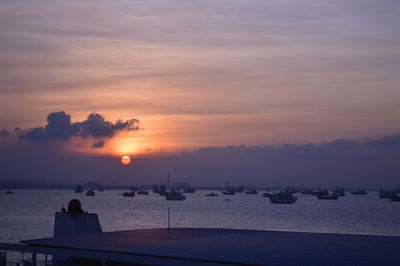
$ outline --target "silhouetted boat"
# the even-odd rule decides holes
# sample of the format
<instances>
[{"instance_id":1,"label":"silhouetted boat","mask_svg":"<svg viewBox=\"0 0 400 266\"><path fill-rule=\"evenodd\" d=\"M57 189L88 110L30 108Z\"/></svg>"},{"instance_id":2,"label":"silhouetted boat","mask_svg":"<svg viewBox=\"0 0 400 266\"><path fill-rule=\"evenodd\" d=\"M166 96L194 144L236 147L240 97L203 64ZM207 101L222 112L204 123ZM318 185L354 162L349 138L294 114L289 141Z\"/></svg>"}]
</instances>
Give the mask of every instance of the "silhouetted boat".
<instances>
[{"instance_id":1,"label":"silhouetted boat","mask_svg":"<svg viewBox=\"0 0 400 266\"><path fill-rule=\"evenodd\" d=\"M398 193L395 192L397 191L379 191L379 198L389 198L389 199Z\"/></svg>"},{"instance_id":2,"label":"silhouetted boat","mask_svg":"<svg viewBox=\"0 0 400 266\"><path fill-rule=\"evenodd\" d=\"M149 192L144 190L139 190L137 193L137 194L142 195L149 195Z\"/></svg>"},{"instance_id":3,"label":"silhouetted boat","mask_svg":"<svg viewBox=\"0 0 400 266\"><path fill-rule=\"evenodd\" d=\"M8 190L4 193L7 194L13 194L15 193L9 190Z\"/></svg>"},{"instance_id":4,"label":"silhouetted boat","mask_svg":"<svg viewBox=\"0 0 400 266\"><path fill-rule=\"evenodd\" d=\"M91 197L95 196L95 193L93 189L91 189L86 192L86 196L90 196Z\"/></svg>"},{"instance_id":5,"label":"silhouetted boat","mask_svg":"<svg viewBox=\"0 0 400 266\"><path fill-rule=\"evenodd\" d=\"M339 197L341 197L345 196L345 190L342 188L337 188L332 192Z\"/></svg>"},{"instance_id":6,"label":"silhouetted boat","mask_svg":"<svg viewBox=\"0 0 400 266\"><path fill-rule=\"evenodd\" d=\"M325 196L329 195L329 191L325 189L321 190L318 190L313 192L312 194L316 196Z\"/></svg>"},{"instance_id":7,"label":"silhouetted boat","mask_svg":"<svg viewBox=\"0 0 400 266\"><path fill-rule=\"evenodd\" d=\"M265 197L270 197L273 195L270 193L263 193L262 196Z\"/></svg>"},{"instance_id":8,"label":"silhouetted boat","mask_svg":"<svg viewBox=\"0 0 400 266\"><path fill-rule=\"evenodd\" d=\"M280 193L276 193L270 196L269 198L272 204L273 203L290 204L292 204L296 202L297 201L297 197L294 197L291 193L283 192L278 192Z\"/></svg>"},{"instance_id":9,"label":"silhouetted boat","mask_svg":"<svg viewBox=\"0 0 400 266\"><path fill-rule=\"evenodd\" d=\"M351 194L356 195L367 195L367 192L365 190L359 189L358 190L352 191L351 190Z\"/></svg>"},{"instance_id":10,"label":"silhouetted boat","mask_svg":"<svg viewBox=\"0 0 400 266\"><path fill-rule=\"evenodd\" d=\"M82 193L84 190L82 186L83 185L78 184L75 189L75 193Z\"/></svg>"},{"instance_id":11,"label":"silhouetted boat","mask_svg":"<svg viewBox=\"0 0 400 266\"><path fill-rule=\"evenodd\" d=\"M225 195L235 195L235 191L231 190L229 191L224 191L222 192L224 196Z\"/></svg>"},{"instance_id":12,"label":"silhouetted boat","mask_svg":"<svg viewBox=\"0 0 400 266\"><path fill-rule=\"evenodd\" d=\"M98 189L98 191L103 192L104 190L104 189L101 185Z\"/></svg>"},{"instance_id":13,"label":"silhouetted boat","mask_svg":"<svg viewBox=\"0 0 400 266\"><path fill-rule=\"evenodd\" d=\"M399 196L396 194L391 197L391 201L398 202L400 202L400 196Z\"/></svg>"},{"instance_id":14,"label":"silhouetted boat","mask_svg":"<svg viewBox=\"0 0 400 266\"><path fill-rule=\"evenodd\" d=\"M168 192L167 193L165 196L166 199L169 200L185 200L186 198L181 192L177 191L173 191L175 190Z\"/></svg>"},{"instance_id":15,"label":"silhouetted boat","mask_svg":"<svg viewBox=\"0 0 400 266\"><path fill-rule=\"evenodd\" d=\"M325 200L336 200L338 199L338 195L337 195L334 193L330 194L332 195L320 195L319 194L318 199Z\"/></svg>"},{"instance_id":16,"label":"silhouetted boat","mask_svg":"<svg viewBox=\"0 0 400 266\"><path fill-rule=\"evenodd\" d=\"M131 191L134 191L135 192L139 190L139 187L135 185L131 186Z\"/></svg>"},{"instance_id":17,"label":"silhouetted boat","mask_svg":"<svg viewBox=\"0 0 400 266\"><path fill-rule=\"evenodd\" d=\"M255 189L250 189L246 191L245 190L245 194L258 194L258 191Z\"/></svg>"},{"instance_id":18,"label":"silhouetted boat","mask_svg":"<svg viewBox=\"0 0 400 266\"><path fill-rule=\"evenodd\" d=\"M131 192L123 192L123 197L135 197L135 192L133 191L129 191Z\"/></svg>"},{"instance_id":19,"label":"silhouetted boat","mask_svg":"<svg viewBox=\"0 0 400 266\"><path fill-rule=\"evenodd\" d=\"M218 194L213 192L209 194L207 194L204 196L213 197L218 196Z\"/></svg>"}]
</instances>

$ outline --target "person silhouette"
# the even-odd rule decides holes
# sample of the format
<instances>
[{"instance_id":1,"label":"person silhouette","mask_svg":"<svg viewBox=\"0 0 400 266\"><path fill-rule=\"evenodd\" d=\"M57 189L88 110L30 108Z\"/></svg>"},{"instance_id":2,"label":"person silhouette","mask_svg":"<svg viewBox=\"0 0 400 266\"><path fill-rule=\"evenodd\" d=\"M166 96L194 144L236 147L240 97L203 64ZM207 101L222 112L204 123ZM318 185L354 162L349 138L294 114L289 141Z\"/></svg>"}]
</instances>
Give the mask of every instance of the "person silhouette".
<instances>
[{"instance_id":1,"label":"person silhouette","mask_svg":"<svg viewBox=\"0 0 400 266\"><path fill-rule=\"evenodd\" d=\"M81 207L81 203L80 201L76 199L73 199L69 202L68 207L68 213L73 215L84 214L84 212Z\"/></svg>"}]
</instances>

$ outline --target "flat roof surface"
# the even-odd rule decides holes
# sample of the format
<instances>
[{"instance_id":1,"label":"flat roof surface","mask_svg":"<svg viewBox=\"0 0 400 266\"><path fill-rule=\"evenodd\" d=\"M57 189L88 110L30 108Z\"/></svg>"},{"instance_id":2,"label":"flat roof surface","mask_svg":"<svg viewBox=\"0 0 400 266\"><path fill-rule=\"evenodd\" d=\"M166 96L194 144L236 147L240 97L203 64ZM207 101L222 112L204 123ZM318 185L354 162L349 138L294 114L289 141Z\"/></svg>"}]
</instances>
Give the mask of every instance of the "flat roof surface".
<instances>
[{"instance_id":1,"label":"flat roof surface","mask_svg":"<svg viewBox=\"0 0 400 266\"><path fill-rule=\"evenodd\" d=\"M51 238L21 241L23 243L34 246L57 247L103 251L107 251L159 256L230 263L264 265L393 265L398 265L400 261L400 237L390 236L354 235L292 232L225 229L191 228L172 228L170 229L154 229L106 232L95 234L79 235L60 238Z\"/></svg>"}]
</instances>

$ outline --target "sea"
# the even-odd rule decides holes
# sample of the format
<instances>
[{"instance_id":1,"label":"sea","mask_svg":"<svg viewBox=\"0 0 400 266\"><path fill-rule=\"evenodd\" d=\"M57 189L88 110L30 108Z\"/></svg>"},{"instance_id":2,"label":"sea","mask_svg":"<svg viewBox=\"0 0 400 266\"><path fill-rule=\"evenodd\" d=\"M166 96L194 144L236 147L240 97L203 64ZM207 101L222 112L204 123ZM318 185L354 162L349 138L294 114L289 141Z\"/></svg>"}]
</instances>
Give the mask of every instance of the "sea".
<instances>
[{"instance_id":1,"label":"sea","mask_svg":"<svg viewBox=\"0 0 400 266\"><path fill-rule=\"evenodd\" d=\"M163 197L150 191L150 195L138 195L132 198L122 196L123 190L114 190L96 191L95 197L87 197L85 193L76 193L71 190L14 190L14 194L8 195L0 190L0 242L16 243L22 240L51 237L53 233L54 219L54 214L63 207L67 208L68 202L72 199L80 200L85 211L98 214L103 231L111 231L154 228L164 228L168 226L168 208L170 212L170 227L226 228L328 233L380 235L400 236L400 202L393 202L388 199L380 199L377 191L368 191L368 195L353 195L347 192L345 197L341 197L337 200L319 200L314 196L297 193L298 201L294 204L271 204L269 199L261 196L266 191L259 191L259 195L249 195L241 193L231 196L223 196L220 191L198 190L194 193L187 193L185 201L168 201ZM218 193L219 197L206 197L205 195L212 192Z\"/></svg>"},{"instance_id":2,"label":"sea","mask_svg":"<svg viewBox=\"0 0 400 266\"><path fill-rule=\"evenodd\" d=\"M122 196L123 190L114 190L96 191L95 197L87 197L85 193L76 193L71 190L14 190L14 194L9 195L0 190L0 242L7 243L17 243L22 240L50 237L53 235L54 219L55 212L61 211L62 206L66 208L71 198L80 200L85 211L98 214L103 231L112 231L168 227L168 212L170 213L169 227L223 228L325 233L356 234L400 236L400 202L393 202L387 199L380 199L377 191L368 191L368 195L353 195L347 192L345 197L341 197L337 200L318 200L316 196L297 193L298 201L294 204L271 204L268 198L262 197L262 193L272 191L259 191L259 195L251 195L240 193L230 196L223 196L221 191L199 190L194 193L185 194L187 200L181 201L168 201L163 197L150 191L149 195L137 195L131 198ZM30 254L14 252L7 252L7 260L10 265L15 265L31 258ZM46 265L46 260L43 254L38 254L38 265ZM206 197L210 192L218 193L219 197Z\"/></svg>"}]
</instances>

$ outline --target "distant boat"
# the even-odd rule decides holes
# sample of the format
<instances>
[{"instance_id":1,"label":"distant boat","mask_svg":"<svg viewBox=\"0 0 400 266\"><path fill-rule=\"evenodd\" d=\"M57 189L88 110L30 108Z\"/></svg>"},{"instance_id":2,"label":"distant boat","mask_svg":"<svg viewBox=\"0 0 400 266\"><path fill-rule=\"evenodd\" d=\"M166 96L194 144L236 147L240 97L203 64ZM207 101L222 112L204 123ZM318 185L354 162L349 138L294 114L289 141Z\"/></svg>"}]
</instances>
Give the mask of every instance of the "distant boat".
<instances>
[{"instance_id":1,"label":"distant boat","mask_svg":"<svg viewBox=\"0 0 400 266\"><path fill-rule=\"evenodd\" d=\"M265 197L270 197L273 195L270 193L263 193L262 196Z\"/></svg>"},{"instance_id":2,"label":"distant boat","mask_svg":"<svg viewBox=\"0 0 400 266\"><path fill-rule=\"evenodd\" d=\"M98 189L98 191L103 192L105 190L101 185Z\"/></svg>"},{"instance_id":3,"label":"distant boat","mask_svg":"<svg viewBox=\"0 0 400 266\"><path fill-rule=\"evenodd\" d=\"M325 200L336 200L338 199L338 195L337 195L334 193L330 194L332 195L320 195L319 194L318 199Z\"/></svg>"},{"instance_id":4,"label":"distant boat","mask_svg":"<svg viewBox=\"0 0 400 266\"><path fill-rule=\"evenodd\" d=\"M352 191L351 190L351 194L356 195L367 195L367 192L365 190L359 189L358 190Z\"/></svg>"},{"instance_id":5,"label":"distant boat","mask_svg":"<svg viewBox=\"0 0 400 266\"><path fill-rule=\"evenodd\" d=\"M325 189L323 190L318 190L313 192L312 194L316 196L325 196L329 195L329 191Z\"/></svg>"},{"instance_id":6,"label":"distant boat","mask_svg":"<svg viewBox=\"0 0 400 266\"><path fill-rule=\"evenodd\" d=\"M135 192L139 190L138 186L134 185L132 186L131 187L131 191L135 191Z\"/></svg>"},{"instance_id":7,"label":"distant boat","mask_svg":"<svg viewBox=\"0 0 400 266\"><path fill-rule=\"evenodd\" d=\"M225 195L235 195L235 191L231 190L229 191L224 191L222 192L224 196Z\"/></svg>"},{"instance_id":8,"label":"distant boat","mask_svg":"<svg viewBox=\"0 0 400 266\"><path fill-rule=\"evenodd\" d=\"M137 193L137 194L142 195L149 195L149 192L144 190L139 190Z\"/></svg>"},{"instance_id":9,"label":"distant boat","mask_svg":"<svg viewBox=\"0 0 400 266\"><path fill-rule=\"evenodd\" d=\"M181 192L177 191L173 191L175 190L168 192L167 193L165 196L166 200L185 200L186 198Z\"/></svg>"},{"instance_id":10,"label":"distant boat","mask_svg":"<svg viewBox=\"0 0 400 266\"><path fill-rule=\"evenodd\" d=\"M245 190L245 194L258 194L258 191L255 189L250 189L246 191Z\"/></svg>"},{"instance_id":11,"label":"distant boat","mask_svg":"<svg viewBox=\"0 0 400 266\"><path fill-rule=\"evenodd\" d=\"M218 194L213 192L209 194L207 194L204 196L213 197L218 196Z\"/></svg>"},{"instance_id":12,"label":"distant boat","mask_svg":"<svg viewBox=\"0 0 400 266\"><path fill-rule=\"evenodd\" d=\"M389 199L396 195L397 194L396 191L379 191L379 198L389 198Z\"/></svg>"},{"instance_id":13,"label":"distant boat","mask_svg":"<svg viewBox=\"0 0 400 266\"><path fill-rule=\"evenodd\" d=\"M292 204L296 202L297 201L297 197L294 197L291 193L283 192L278 192L280 193L276 193L269 197L269 198L272 204L273 203L288 204Z\"/></svg>"},{"instance_id":14,"label":"distant boat","mask_svg":"<svg viewBox=\"0 0 400 266\"><path fill-rule=\"evenodd\" d=\"M135 192L133 191L129 192L123 192L123 197L135 197Z\"/></svg>"},{"instance_id":15,"label":"distant boat","mask_svg":"<svg viewBox=\"0 0 400 266\"><path fill-rule=\"evenodd\" d=\"M341 197L345 196L345 190L342 188L337 188L332 192L339 197Z\"/></svg>"},{"instance_id":16,"label":"distant boat","mask_svg":"<svg viewBox=\"0 0 400 266\"><path fill-rule=\"evenodd\" d=\"M95 195L95 193L93 189L91 189L86 192L86 196L94 197Z\"/></svg>"},{"instance_id":17,"label":"distant boat","mask_svg":"<svg viewBox=\"0 0 400 266\"><path fill-rule=\"evenodd\" d=\"M7 194L13 194L15 193L9 190L8 190L4 193Z\"/></svg>"},{"instance_id":18,"label":"distant boat","mask_svg":"<svg viewBox=\"0 0 400 266\"><path fill-rule=\"evenodd\" d=\"M398 202L400 202L400 196L399 196L396 194L395 194L391 197L391 201Z\"/></svg>"},{"instance_id":19,"label":"distant boat","mask_svg":"<svg viewBox=\"0 0 400 266\"><path fill-rule=\"evenodd\" d=\"M82 186L83 185L78 184L75 189L75 193L82 193L84 190Z\"/></svg>"},{"instance_id":20,"label":"distant boat","mask_svg":"<svg viewBox=\"0 0 400 266\"><path fill-rule=\"evenodd\" d=\"M166 185L162 184L158 185L156 184L154 185L153 186L153 193L159 194L161 196L166 196L167 192L166 189Z\"/></svg>"}]
</instances>

